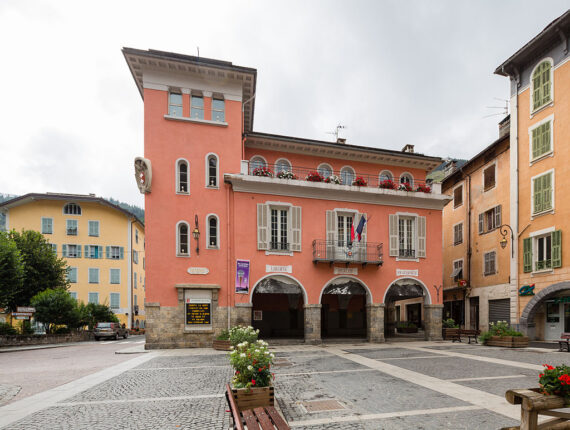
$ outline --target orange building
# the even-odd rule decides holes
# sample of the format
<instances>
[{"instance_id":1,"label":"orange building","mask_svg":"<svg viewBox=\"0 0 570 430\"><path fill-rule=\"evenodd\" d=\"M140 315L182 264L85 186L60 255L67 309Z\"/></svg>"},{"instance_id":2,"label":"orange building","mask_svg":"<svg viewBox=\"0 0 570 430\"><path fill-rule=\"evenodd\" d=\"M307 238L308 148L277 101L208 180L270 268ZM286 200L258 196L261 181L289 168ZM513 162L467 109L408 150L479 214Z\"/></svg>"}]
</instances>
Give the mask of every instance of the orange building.
<instances>
[{"instance_id":1,"label":"orange building","mask_svg":"<svg viewBox=\"0 0 570 430\"><path fill-rule=\"evenodd\" d=\"M342 140L327 142L253 131L257 71L227 62L158 51L124 48L123 53L144 102L144 156L135 160L137 184L145 196L147 248L147 293L146 298L147 348L209 346L214 335L233 324L253 324L265 338L298 338L314 344L324 338L353 337L378 342L397 334L397 319L412 321L429 340L441 338L442 297L436 286L442 284L441 211L449 198L441 193L440 184L426 185L426 174L441 163L441 159L415 153L411 144L398 151L351 145Z\"/></svg>"},{"instance_id":2,"label":"orange building","mask_svg":"<svg viewBox=\"0 0 570 430\"><path fill-rule=\"evenodd\" d=\"M510 189L509 116L499 123L499 138L470 160L459 169L452 170L442 182L442 191L453 199L443 209L443 254L444 266L443 281L444 319L453 318L456 324L466 328L486 330L490 322L503 321L510 321L511 297L510 269L511 253L510 241L504 242L505 248L500 247L501 230L511 237L507 227L500 227L510 222Z\"/></svg>"},{"instance_id":3,"label":"orange building","mask_svg":"<svg viewBox=\"0 0 570 430\"><path fill-rule=\"evenodd\" d=\"M550 340L559 339L562 332L570 331L570 253L563 252L570 244L570 228L567 224L570 212L570 201L565 198L565 190L570 183L567 142L570 136L570 56L568 48L568 35L570 31L570 11L567 11L498 67L494 73L510 78L511 97L510 101L511 113L510 187L512 216L510 223L515 233L513 238L515 249L511 277L518 287L513 296L511 323L518 326L532 338Z\"/></svg>"}]
</instances>

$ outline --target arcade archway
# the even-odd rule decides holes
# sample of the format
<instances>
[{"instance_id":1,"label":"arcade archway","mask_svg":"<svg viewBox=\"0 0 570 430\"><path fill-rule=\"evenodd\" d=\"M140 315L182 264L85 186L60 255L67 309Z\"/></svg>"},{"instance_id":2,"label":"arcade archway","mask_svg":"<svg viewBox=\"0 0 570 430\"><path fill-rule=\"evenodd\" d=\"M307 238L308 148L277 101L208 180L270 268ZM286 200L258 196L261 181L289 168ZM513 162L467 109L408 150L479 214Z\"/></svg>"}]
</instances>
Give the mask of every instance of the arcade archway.
<instances>
[{"instance_id":1,"label":"arcade archway","mask_svg":"<svg viewBox=\"0 0 570 430\"><path fill-rule=\"evenodd\" d=\"M321 296L321 336L323 339L330 338L366 338L367 334L366 305L369 300L369 294L367 290L360 282L355 279L344 277L333 279L324 289Z\"/></svg>"},{"instance_id":2,"label":"arcade archway","mask_svg":"<svg viewBox=\"0 0 570 430\"><path fill-rule=\"evenodd\" d=\"M400 335L408 337L412 336L421 337L423 332L425 317L424 304L431 304L429 293L423 284L418 280L411 278L403 278L395 281L388 287L384 299L385 306L384 331L385 337L395 337Z\"/></svg>"}]
</instances>

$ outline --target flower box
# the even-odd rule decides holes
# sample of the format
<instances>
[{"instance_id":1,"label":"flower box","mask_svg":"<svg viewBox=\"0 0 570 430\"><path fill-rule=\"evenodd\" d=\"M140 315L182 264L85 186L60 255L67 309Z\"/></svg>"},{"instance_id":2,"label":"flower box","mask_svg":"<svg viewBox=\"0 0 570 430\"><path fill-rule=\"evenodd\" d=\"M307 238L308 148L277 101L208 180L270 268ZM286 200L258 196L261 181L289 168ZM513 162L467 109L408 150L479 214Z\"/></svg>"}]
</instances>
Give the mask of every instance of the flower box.
<instances>
[{"instance_id":1,"label":"flower box","mask_svg":"<svg viewBox=\"0 0 570 430\"><path fill-rule=\"evenodd\" d=\"M258 407L274 406L274 386L269 386L267 387L235 388L232 387L232 392L238 408L240 410L252 409Z\"/></svg>"},{"instance_id":2,"label":"flower box","mask_svg":"<svg viewBox=\"0 0 570 430\"><path fill-rule=\"evenodd\" d=\"M214 339L213 342L213 346L212 344L213 349L223 351L228 351L230 350L231 342L228 338L228 340L222 340Z\"/></svg>"},{"instance_id":3,"label":"flower box","mask_svg":"<svg viewBox=\"0 0 570 430\"><path fill-rule=\"evenodd\" d=\"M353 182L352 183L353 186L367 186L367 181L361 176L357 176Z\"/></svg>"},{"instance_id":4,"label":"flower box","mask_svg":"<svg viewBox=\"0 0 570 430\"><path fill-rule=\"evenodd\" d=\"M525 336L492 336L486 343L487 346L491 346L511 348L516 348L527 347L529 342L529 338Z\"/></svg>"}]
</instances>

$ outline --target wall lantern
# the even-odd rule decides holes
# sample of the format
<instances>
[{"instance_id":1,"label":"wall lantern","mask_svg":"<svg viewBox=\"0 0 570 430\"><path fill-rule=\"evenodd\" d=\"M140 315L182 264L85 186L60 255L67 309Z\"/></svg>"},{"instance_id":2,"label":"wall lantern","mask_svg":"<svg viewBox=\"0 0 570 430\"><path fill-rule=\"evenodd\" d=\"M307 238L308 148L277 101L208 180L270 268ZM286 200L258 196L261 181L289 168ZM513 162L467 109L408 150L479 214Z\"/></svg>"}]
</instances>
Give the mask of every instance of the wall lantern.
<instances>
[{"instance_id":1,"label":"wall lantern","mask_svg":"<svg viewBox=\"0 0 570 430\"><path fill-rule=\"evenodd\" d=\"M512 257L514 258L513 234L513 231L510 225L506 224L504 224L499 227L500 234L502 235L502 239L499 242L502 249L506 248L508 242L506 237L509 232L507 229L507 227L510 231L511 235L510 234Z\"/></svg>"},{"instance_id":2,"label":"wall lantern","mask_svg":"<svg viewBox=\"0 0 570 430\"><path fill-rule=\"evenodd\" d=\"M193 237L196 241L196 253L199 254L199 238L200 234L198 226L198 217L199 216L195 215L195 227L192 232L192 235Z\"/></svg>"}]
</instances>

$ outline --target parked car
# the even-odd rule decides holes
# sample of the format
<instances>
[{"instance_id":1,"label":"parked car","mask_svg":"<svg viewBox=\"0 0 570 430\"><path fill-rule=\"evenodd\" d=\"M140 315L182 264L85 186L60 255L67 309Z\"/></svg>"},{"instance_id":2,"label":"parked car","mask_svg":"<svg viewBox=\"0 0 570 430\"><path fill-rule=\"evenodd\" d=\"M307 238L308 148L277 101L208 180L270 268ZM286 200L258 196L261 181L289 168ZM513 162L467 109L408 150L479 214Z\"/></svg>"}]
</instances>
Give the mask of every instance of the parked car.
<instances>
[{"instance_id":1,"label":"parked car","mask_svg":"<svg viewBox=\"0 0 570 430\"><path fill-rule=\"evenodd\" d=\"M100 322L95 325L94 331L94 337L97 342L102 338L112 338L116 340L121 336L126 339L129 334L128 329L118 323L108 322Z\"/></svg>"}]
</instances>

